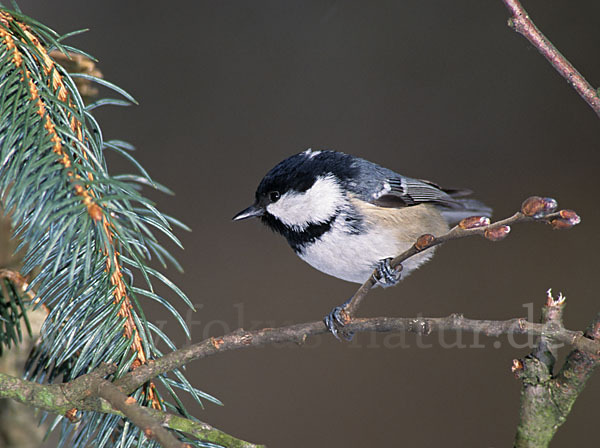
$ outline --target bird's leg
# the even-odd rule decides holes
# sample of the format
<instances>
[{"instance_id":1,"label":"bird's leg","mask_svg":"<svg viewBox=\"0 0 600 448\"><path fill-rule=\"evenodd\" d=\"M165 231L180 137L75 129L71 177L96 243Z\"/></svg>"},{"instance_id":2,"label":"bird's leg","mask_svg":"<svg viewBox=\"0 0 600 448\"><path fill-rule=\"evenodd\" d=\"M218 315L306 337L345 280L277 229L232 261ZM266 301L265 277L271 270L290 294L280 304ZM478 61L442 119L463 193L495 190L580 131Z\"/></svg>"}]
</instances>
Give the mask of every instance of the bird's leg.
<instances>
[{"instance_id":1,"label":"bird's leg","mask_svg":"<svg viewBox=\"0 0 600 448\"><path fill-rule=\"evenodd\" d=\"M342 328L351 321L358 307L358 303L361 301L365 294L359 295L360 291L364 289L368 290L375 285L386 287L392 286L398 283L401 275L402 265L399 265L395 268L390 265L392 258L387 258L379 261L372 276L361 288L357 293L341 305L336 307L324 318L324 322L328 330L338 339L342 338L349 341L353 336L353 332L346 331Z\"/></svg>"},{"instance_id":2,"label":"bird's leg","mask_svg":"<svg viewBox=\"0 0 600 448\"><path fill-rule=\"evenodd\" d=\"M401 273L397 268L393 268L390 263L393 258L386 258L379 261L376 266L376 273L374 276L377 285L384 287L384 288L396 285L400 281Z\"/></svg>"},{"instance_id":3,"label":"bird's leg","mask_svg":"<svg viewBox=\"0 0 600 448\"><path fill-rule=\"evenodd\" d=\"M352 297L339 306L334 307L332 311L324 317L324 322L328 330L340 341L340 336L344 339L348 341L352 340L354 333L346 331L342 328L350 321L351 317L345 309L351 301L353 297Z\"/></svg>"}]
</instances>

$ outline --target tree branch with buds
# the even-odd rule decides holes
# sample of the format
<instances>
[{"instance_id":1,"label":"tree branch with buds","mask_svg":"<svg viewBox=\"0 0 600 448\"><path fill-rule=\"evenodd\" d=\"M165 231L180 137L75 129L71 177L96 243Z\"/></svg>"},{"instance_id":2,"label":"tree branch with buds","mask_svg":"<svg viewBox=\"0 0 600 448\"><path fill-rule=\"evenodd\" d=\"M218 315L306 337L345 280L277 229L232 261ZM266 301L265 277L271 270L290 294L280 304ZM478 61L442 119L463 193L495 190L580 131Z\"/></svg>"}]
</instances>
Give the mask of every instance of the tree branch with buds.
<instances>
[{"instance_id":1,"label":"tree branch with buds","mask_svg":"<svg viewBox=\"0 0 600 448\"><path fill-rule=\"evenodd\" d=\"M437 237L430 234L421 235L411 248L394 258L390 263L391 267L401 271L403 262L426 249L439 245L445 242L471 236L482 236L491 241L499 241L503 239L510 233L511 226L519 223L536 221L550 224L555 230L568 229L579 223L581 218L574 211L566 209L555 212L558 205L555 199L534 196L525 200L521 206L521 210L510 217L493 223L486 217L471 217L463 219L460 223L445 234ZM360 305L370 291L376 284L376 270L370 277L355 293L342 310L341 314L344 319L344 324L350 322L355 315Z\"/></svg>"}]
</instances>

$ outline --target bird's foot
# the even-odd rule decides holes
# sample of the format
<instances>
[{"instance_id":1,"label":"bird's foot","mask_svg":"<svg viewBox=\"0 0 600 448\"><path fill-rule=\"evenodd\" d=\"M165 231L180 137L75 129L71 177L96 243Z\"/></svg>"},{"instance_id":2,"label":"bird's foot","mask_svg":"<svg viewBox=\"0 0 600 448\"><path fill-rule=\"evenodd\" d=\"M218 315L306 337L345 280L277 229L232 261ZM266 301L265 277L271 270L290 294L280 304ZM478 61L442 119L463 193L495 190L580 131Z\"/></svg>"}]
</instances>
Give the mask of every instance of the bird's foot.
<instances>
[{"instance_id":1,"label":"bird's foot","mask_svg":"<svg viewBox=\"0 0 600 448\"><path fill-rule=\"evenodd\" d=\"M401 264L398 268L393 268L390 263L393 258L387 258L379 261L376 266L376 274L374 278L377 284L385 288L396 285L400 281L401 275Z\"/></svg>"},{"instance_id":2,"label":"bird's foot","mask_svg":"<svg viewBox=\"0 0 600 448\"><path fill-rule=\"evenodd\" d=\"M339 306L334 307L332 311L324 317L324 322L328 330L339 340L343 339L348 341L352 340L354 333L346 330L343 328L351 319L350 315L345 310L346 306L351 302L352 298L351 298Z\"/></svg>"}]
</instances>

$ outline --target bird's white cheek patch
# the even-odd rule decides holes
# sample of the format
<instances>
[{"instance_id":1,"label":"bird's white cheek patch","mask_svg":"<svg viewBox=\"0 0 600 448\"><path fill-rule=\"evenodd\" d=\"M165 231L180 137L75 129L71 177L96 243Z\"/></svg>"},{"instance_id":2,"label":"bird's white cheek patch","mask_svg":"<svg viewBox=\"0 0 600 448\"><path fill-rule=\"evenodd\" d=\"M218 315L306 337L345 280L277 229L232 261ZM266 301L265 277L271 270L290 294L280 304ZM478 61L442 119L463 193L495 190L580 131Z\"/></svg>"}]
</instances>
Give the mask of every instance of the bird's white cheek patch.
<instances>
[{"instance_id":1,"label":"bird's white cheek patch","mask_svg":"<svg viewBox=\"0 0 600 448\"><path fill-rule=\"evenodd\" d=\"M298 230L303 230L309 225L313 223L322 223L327 221L333 217L344 200L343 193L340 186L332 175L324 177L319 177L310 189L303 193L291 191L286 193L276 202L268 205L266 208L269 213L276 217L283 223Z\"/></svg>"}]
</instances>

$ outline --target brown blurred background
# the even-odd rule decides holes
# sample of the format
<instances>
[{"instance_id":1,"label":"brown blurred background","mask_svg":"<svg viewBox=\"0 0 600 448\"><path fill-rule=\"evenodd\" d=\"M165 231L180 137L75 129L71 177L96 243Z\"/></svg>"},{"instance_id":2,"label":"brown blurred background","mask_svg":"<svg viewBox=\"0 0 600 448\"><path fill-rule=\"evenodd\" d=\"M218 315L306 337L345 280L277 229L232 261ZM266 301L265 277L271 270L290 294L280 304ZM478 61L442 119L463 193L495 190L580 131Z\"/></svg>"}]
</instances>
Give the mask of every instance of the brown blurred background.
<instances>
[{"instance_id":1,"label":"brown blurred background","mask_svg":"<svg viewBox=\"0 0 600 448\"><path fill-rule=\"evenodd\" d=\"M174 198L153 194L159 208L191 225L193 233L179 233L186 251L174 250L187 273L169 273L199 307L193 316L173 297L191 326L193 341L239 327L271 326L318 319L352 294L356 286L317 272L295 256L284 241L256 222L231 223L231 216L251 202L256 184L277 161L309 147L334 149L361 156L408 175L430 179L443 185L471 188L502 217L511 213L531 194L549 195L581 214L584 222L574 230L556 233L541 225L519 225L505 242L494 244L481 239L454 242L440 249L434 260L393 289L375 290L360 313L366 316L443 316L457 311L473 318L502 319L528 315L522 304L533 303L535 318L549 286L568 295L566 326L582 330L600 308L597 293L600 212L596 203L599 190L598 117L528 43L505 25L509 14L500 1L271 1L255 0L146 3L114 0L100 2L19 0L23 11L62 33L81 28L92 30L68 42L95 55L105 76L133 94L140 102L139 108L105 108L97 113L106 139L121 138L138 146L137 158L155 178L177 192ZM520 383L510 373L511 360L529 351L511 347L508 338L480 338L481 348L443 348L457 339L454 333L423 338L390 336L359 335L352 344L340 343L329 336L311 339L306 347L267 348L228 353L190 364L186 372L196 386L219 397L225 405L190 406L195 416L239 437L274 447L410 446L511 447L517 419ZM600 4L597 0L563 1L526 1L525 5L535 22L592 83L600 86ZM600 388L600 378L595 375L552 446L573 446L592 442ZM146 313L181 345L184 341L177 324L151 302ZM123 161L110 157L113 173L135 170ZM462 335L465 345L473 345L472 335Z\"/></svg>"}]
</instances>

